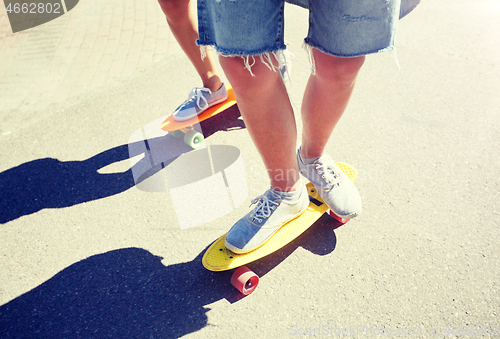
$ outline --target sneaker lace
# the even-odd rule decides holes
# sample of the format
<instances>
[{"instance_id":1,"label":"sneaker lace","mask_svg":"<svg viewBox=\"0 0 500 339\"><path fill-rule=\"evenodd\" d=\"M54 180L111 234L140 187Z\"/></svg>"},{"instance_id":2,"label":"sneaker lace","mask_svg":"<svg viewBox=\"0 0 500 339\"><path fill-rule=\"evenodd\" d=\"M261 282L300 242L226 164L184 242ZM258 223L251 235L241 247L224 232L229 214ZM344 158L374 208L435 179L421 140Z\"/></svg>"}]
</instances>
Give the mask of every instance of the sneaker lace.
<instances>
[{"instance_id":1,"label":"sneaker lace","mask_svg":"<svg viewBox=\"0 0 500 339\"><path fill-rule=\"evenodd\" d=\"M202 109L207 108L208 104L209 105L207 100L203 94L203 92L209 93L207 94L209 95L213 94L211 90L207 88L194 88L191 92L187 101L196 100L196 104L199 109ZM204 103L203 107L199 104L202 99Z\"/></svg>"},{"instance_id":2,"label":"sneaker lace","mask_svg":"<svg viewBox=\"0 0 500 339\"><path fill-rule=\"evenodd\" d=\"M252 212L251 216L253 221L257 221L260 223L265 218L269 218L274 210L279 206L279 203L271 200L265 195L261 195L251 201L251 207L253 204L257 204L256 208Z\"/></svg>"},{"instance_id":3,"label":"sneaker lace","mask_svg":"<svg viewBox=\"0 0 500 339\"><path fill-rule=\"evenodd\" d=\"M315 168L320 176L324 179L328 186L326 187L330 187L339 186L342 181L342 177L338 174L337 174L332 166L326 163L318 162Z\"/></svg>"}]
</instances>

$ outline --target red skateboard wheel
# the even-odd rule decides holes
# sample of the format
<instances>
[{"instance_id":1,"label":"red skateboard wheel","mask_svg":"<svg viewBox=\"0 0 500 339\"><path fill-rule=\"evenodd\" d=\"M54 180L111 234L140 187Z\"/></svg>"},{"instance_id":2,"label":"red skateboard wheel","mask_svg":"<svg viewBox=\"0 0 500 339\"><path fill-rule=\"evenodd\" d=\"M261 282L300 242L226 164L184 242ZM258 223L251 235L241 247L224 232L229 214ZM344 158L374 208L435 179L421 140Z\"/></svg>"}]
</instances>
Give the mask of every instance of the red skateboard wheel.
<instances>
[{"instance_id":1,"label":"red skateboard wheel","mask_svg":"<svg viewBox=\"0 0 500 339\"><path fill-rule=\"evenodd\" d=\"M348 222L349 220L350 219L345 219L341 217L338 216L330 210L329 212L330 216L339 222L339 223L344 224Z\"/></svg>"},{"instance_id":2,"label":"red skateboard wheel","mask_svg":"<svg viewBox=\"0 0 500 339\"><path fill-rule=\"evenodd\" d=\"M231 278L231 284L243 294L247 295L253 292L257 286L259 282L259 277L253 272L246 267L244 266L237 268Z\"/></svg>"}]
</instances>

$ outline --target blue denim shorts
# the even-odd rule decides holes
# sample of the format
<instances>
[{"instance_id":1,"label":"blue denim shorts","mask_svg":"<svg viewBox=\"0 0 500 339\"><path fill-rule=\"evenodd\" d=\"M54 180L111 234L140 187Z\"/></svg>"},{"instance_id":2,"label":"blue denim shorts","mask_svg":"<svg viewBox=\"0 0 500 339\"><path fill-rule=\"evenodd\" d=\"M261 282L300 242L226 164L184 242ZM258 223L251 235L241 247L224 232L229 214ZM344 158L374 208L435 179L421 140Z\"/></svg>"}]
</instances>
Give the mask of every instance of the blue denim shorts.
<instances>
[{"instance_id":1,"label":"blue denim shorts","mask_svg":"<svg viewBox=\"0 0 500 339\"><path fill-rule=\"evenodd\" d=\"M416 7L420 0L286 0L289 2L309 9L309 30L305 42L308 46L316 48L328 54L341 57L354 57L393 49L398 20ZM275 52L286 48L284 41L284 0L198 0L199 33L198 46L213 45L219 54L230 56L247 56Z\"/></svg>"}]
</instances>

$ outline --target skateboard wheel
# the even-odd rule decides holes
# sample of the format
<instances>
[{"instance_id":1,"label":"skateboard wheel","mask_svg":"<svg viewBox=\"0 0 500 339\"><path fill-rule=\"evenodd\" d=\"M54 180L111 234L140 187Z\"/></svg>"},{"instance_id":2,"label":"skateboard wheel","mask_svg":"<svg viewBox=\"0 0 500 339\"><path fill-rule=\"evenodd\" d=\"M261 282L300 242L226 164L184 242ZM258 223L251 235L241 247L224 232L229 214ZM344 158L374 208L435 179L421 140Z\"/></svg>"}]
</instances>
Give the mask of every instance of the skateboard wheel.
<instances>
[{"instance_id":1,"label":"skateboard wheel","mask_svg":"<svg viewBox=\"0 0 500 339\"><path fill-rule=\"evenodd\" d=\"M338 216L330 210L329 212L330 216L336 220L340 223L343 224L347 223L349 219L345 219L341 217Z\"/></svg>"},{"instance_id":2,"label":"skateboard wheel","mask_svg":"<svg viewBox=\"0 0 500 339\"><path fill-rule=\"evenodd\" d=\"M259 277L253 272L246 267L243 266L235 270L231 278L231 284L243 294L247 295L253 292L257 286L259 282Z\"/></svg>"},{"instance_id":3,"label":"skateboard wheel","mask_svg":"<svg viewBox=\"0 0 500 339\"><path fill-rule=\"evenodd\" d=\"M195 149L199 148L203 143L204 139L204 135L194 130L191 131L187 132L184 136L184 142L189 146Z\"/></svg>"},{"instance_id":4,"label":"skateboard wheel","mask_svg":"<svg viewBox=\"0 0 500 339\"><path fill-rule=\"evenodd\" d=\"M169 132L169 133L172 137L176 138L180 138L184 136L184 133L180 130L175 130L177 131Z\"/></svg>"}]
</instances>

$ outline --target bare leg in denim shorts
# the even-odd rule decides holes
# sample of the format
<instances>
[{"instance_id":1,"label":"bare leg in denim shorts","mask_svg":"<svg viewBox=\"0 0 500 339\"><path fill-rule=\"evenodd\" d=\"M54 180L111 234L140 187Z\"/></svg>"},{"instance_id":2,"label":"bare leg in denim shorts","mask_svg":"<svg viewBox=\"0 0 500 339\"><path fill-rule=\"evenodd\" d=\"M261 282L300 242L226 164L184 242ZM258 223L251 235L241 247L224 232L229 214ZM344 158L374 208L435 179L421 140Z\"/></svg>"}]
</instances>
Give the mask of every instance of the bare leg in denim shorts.
<instances>
[{"instance_id":1,"label":"bare leg in denim shorts","mask_svg":"<svg viewBox=\"0 0 500 339\"><path fill-rule=\"evenodd\" d=\"M243 253L251 251L265 243L282 225L301 214L307 207L309 200L300 173L313 183L323 199L334 213L348 219L357 216L361 211L361 198L355 186L324 152L327 143L335 126L342 115L350 99L358 74L367 54L393 49L396 26L400 15L400 0L335 0L309 0L309 35L305 40L312 58L314 71L309 78L303 99L301 112L303 123L301 146L297 152L297 133L294 115L285 87L279 73L276 55L285 48L283 41L283 19L284 0L262 0L249 2L241 0L199 0L199 45L213 45L220 54L220 63L234 89L238 104L248 130L261 156L270 176L271 188L251 202L257 206L233 226L226 236L226 246L234 252Z\"/></svg>"},{"instance_id":2,"label":"bare leg in denim shorts","mask_svg":"<svg viewBox=\"0 0 500 339\"><path fill-rule=\"evenodd\" d=\"M198 88L194 88L186 101L175 110L174 115L179 120L187 120L199 114L213 103L217 103L223 101L227 98L227 92L218 74L214 59L209 53L203 60L200 56L200 49L195 42L198 37L196 25L196 1L188 0L158 0L161 7L165 15L170 28L177 41L194 66L202 81L203 87ZM208 101L201 108L196 105L197 100L196 95L202 96Z\"/></svg>"}]
</instances>

